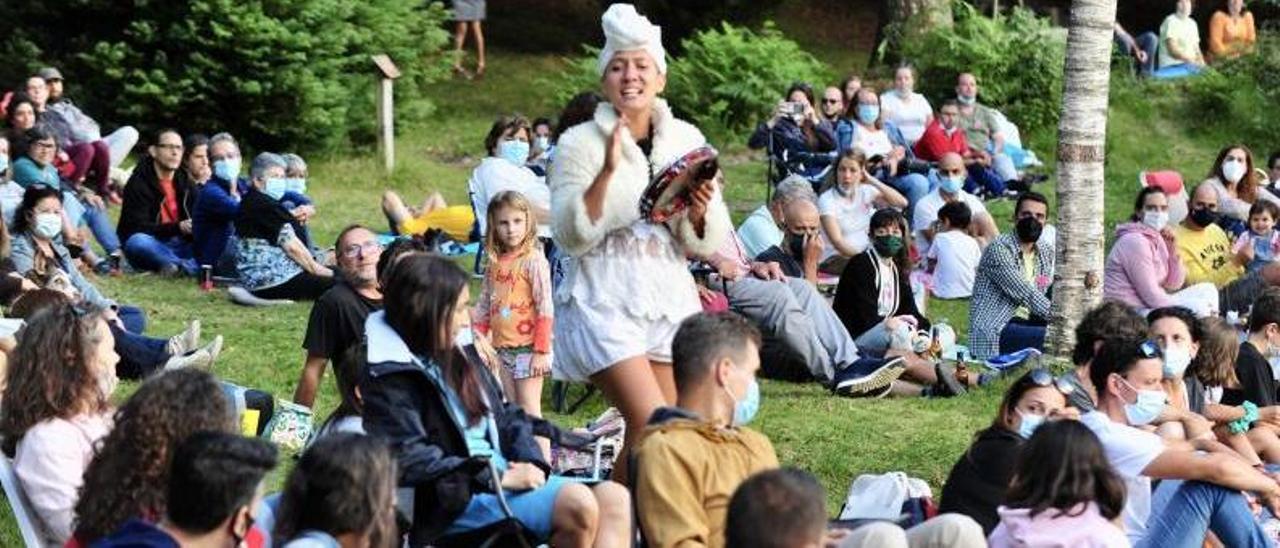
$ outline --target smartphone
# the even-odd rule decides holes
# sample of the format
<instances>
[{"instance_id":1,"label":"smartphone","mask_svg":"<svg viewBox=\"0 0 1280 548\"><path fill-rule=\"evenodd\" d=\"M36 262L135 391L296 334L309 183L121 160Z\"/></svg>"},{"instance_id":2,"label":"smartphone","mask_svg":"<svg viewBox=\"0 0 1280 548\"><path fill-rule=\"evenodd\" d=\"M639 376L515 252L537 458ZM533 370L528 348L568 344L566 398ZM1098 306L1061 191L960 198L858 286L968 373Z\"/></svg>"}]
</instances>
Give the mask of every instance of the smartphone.
<instances>
[{"instance_id":1,"label":"smartphone","mask_svg":"<svg viewBox=\"0 0 1280 548\"><path fill-rule=\"evenodd\" d=\"M804 105L799 102L793 102L789 101L783 103L781 111L784 115L795 117L802 117L804 114Z\"/></svg>"}]
</instances>

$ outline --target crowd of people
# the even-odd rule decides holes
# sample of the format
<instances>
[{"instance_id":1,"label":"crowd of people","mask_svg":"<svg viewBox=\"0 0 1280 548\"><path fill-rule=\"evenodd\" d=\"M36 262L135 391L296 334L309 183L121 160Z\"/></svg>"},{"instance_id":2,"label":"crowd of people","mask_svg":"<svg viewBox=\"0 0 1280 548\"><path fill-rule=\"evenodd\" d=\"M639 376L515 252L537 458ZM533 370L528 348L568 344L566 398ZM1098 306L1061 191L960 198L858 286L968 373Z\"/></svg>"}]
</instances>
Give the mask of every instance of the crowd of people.
<instances>
[{"instance_id":1,"label":"crowd of people","mask_svg":"<svg viewBox=\"0 0 1280 548\"><path fill-rule=\"evenodd\" d=\"M1104 301L1077 326L1071 371L1015 370L991 426L977 433L943 485L940 513L887 521L829 523L822 488L807 471L781 467L769 437L749 426L763 404L758 377L820 384L841 397L958 397L1002 376L976 363L1017 361L1042 348L1053 298L1055 243L1049 198L1033 190L1035 159L997 108L979 103L978 75L962 71L938 110L916 88L911 66L896 68L892 89L881 94L855 75L822 90L797 82L749 139L770 157L771 197L734 228L705 136L662 99L668 67L659 27L624 3L604 13L599 90L576 95L556 119L501 115L482 141L486 155L468 180L469 204L448 204L438 192L408 199L388 190L380 196L387 231L352 223L329 245L313 238L307 163L295 154L260 152L244 168L237 139L160 129L143 140L128 126L103 136L99 124L64 96L61 72L43 68L0 102L9 130L0 140L0 304L24 327L0 339L0 444L17 478L47 546L466 546L522 540L559 546L1068 546L1271 546L1280 530L1280 414L1272 356L1280 344L1280 192L1280 152L1259 169L1243 144L1223 148L1205 181L1185 191L1176 172L1149 176L1105 261ZM330 367L341 402L316 430L278 493L264 493L264 478L282 462L273 444L246 436L239 403L210 371L224 343L220 335L203 342L198 318L170 338L148 336L143 309L118 303L97 289L93 277L140 273L233 283L259 305L284 300L314 300L302 344L304 356L293 402L310 408ZM558 474L557 446L581 434L542 419L543 382L551 376L595 385L626 424L608 479ZM1210 41L1218 58L1243 53L1240 0L1231 0ZM970 299L968 345L926 309L929 299ZM1159 53L1187 60L1184 0ZM446 240L479 244L473 276L440 252ZM456 44L474 29L483 73L482 2L472 2ZM983 199L1012 198L1011 231L1003 233ZM679 199L653 206L654 181L678 185ZM112 404L120 378L143 381L118 408ZM136 166L122 172L121 161L137 151Z\"/></svg>"}]
</instances>

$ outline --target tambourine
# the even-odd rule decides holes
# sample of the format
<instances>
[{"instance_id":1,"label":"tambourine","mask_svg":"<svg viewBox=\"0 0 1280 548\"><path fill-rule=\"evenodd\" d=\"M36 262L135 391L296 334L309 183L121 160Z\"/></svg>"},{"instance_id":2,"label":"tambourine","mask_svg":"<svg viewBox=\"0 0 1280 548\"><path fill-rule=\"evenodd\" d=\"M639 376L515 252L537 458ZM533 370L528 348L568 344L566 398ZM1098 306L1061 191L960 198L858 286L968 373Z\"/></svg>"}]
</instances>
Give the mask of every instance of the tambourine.
<instances>
[{"instance_id":1,"label":"tambourine","mask_svg":"<svg viewBox=\"0 0 1280 548\"><path fill-rule=\"evenodd\" d=\"M655 175L642 195L639 207L641 216L652 223L663 223L686 209L691 201L690 196L691 190L699 184L712 179L719 169L716 150L709 146L702 146L687 153L674 161Z\"/></svg>"}]
</instances>

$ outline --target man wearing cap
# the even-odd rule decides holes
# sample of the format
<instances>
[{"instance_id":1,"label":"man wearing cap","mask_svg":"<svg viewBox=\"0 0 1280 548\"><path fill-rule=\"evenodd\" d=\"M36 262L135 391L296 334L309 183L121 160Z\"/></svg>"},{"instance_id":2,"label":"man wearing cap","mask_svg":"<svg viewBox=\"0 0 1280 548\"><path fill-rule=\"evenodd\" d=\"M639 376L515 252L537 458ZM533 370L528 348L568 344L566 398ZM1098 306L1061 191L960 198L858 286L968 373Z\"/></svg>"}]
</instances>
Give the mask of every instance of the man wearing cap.
<instances>
[{"instance_id":1,"label":"man wearing cap","mask_svg":"<svg viewBox=\"0 0 1280 548\"><path fill-rule=\"evenodd\" d=\"M110 167L118 167L139 140L139 132L131 126L124 126L103 137L99 124L83 112L64 95L63 77L58 69L51 67L45 67L36 74L48 84L48 110L57 114L68 124L72 131L71 143L93 142L99 140L105 141L110 152Z\"/></svg>"}]
</instances>

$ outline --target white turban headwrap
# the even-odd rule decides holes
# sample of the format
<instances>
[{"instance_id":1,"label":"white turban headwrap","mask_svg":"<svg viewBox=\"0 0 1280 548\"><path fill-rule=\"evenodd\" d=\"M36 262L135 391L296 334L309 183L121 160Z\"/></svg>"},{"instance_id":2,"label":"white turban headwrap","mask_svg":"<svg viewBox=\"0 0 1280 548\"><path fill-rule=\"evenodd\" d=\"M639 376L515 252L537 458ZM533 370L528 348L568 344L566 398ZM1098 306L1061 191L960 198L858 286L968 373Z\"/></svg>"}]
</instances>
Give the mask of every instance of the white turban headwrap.
<instances>
[{"instance_id":1,"label":"white turban headwrap","mask_svg":"<svg viewBox=\"0 0 1280 548\"><path fill-rule=\"evenodd\" d=\"M666 74L667 63L661 37L661 28L651 23L648 18L639 14L632 4L612 4L602 16L602 27L606 40L598 59L598 72L603 75L609 63L617 52L643 50L649 53L653 58L659 73Z\"/></svg>"}]
</instances>

